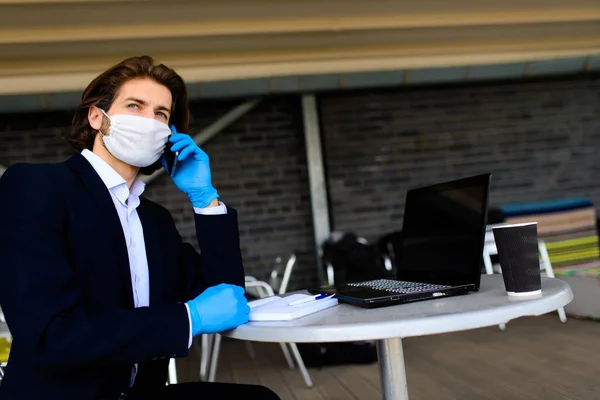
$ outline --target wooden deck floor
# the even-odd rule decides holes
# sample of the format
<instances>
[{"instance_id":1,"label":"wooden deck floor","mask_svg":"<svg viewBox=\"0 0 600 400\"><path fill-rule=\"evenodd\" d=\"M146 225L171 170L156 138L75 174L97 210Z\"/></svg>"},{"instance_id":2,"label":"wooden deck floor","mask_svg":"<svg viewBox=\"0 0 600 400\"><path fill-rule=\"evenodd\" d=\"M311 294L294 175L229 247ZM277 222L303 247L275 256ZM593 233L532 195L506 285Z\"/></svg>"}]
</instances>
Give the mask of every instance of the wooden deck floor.
<instances>
[{"instance_id":1,"label":"wooden deck floor","mask_svg":"<svg viewBox=\"0 0 600 400\"><path fill-rule=\"evenodd\" d=\"M600 322L570 319L566 324L561 324L556 314L533 318L528 318L512 321L504 332L496 328L490 328L433 336L404 339L404 345L410 400L472 400L507 399L553 400L576 399L585 400L600 399ZM251 361L242 342L228 340L223 342L217 381L261 384L271 388L284 400L333 400L356 399L364 400L381 398L377 364L356 366L325 367L321 369L309 368L315 386L311 389L306 388L298 371L288 369L279 347L275 344L254 343L257 357ZM199 362L197 356L193 355L177 362L180 382L198 380Z\"/></svg>"}]
</instances>

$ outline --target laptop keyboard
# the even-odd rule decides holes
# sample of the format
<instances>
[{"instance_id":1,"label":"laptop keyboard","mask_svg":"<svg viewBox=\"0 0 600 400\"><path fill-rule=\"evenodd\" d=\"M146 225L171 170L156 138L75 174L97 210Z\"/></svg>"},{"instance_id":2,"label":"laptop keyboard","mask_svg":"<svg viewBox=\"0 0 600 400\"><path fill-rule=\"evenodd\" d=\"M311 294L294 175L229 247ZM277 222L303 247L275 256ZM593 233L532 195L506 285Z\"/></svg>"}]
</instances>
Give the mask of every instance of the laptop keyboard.
<instances>
[{"instance_id":1,"label":"laptop keyboard","mask_svg":"<svg viewBox=\"0 0 600 400\"><path fill-rule=\"evenodd\" d=\"M417 293L418 292L442 289L448 288L451 286L443 285L422 283L414 282L400 281L385 279L381 279L377 280L374 280L347 284L350 286L359 287L363 287L382 290L403 294Z\"/></svg>"}]
</instances>

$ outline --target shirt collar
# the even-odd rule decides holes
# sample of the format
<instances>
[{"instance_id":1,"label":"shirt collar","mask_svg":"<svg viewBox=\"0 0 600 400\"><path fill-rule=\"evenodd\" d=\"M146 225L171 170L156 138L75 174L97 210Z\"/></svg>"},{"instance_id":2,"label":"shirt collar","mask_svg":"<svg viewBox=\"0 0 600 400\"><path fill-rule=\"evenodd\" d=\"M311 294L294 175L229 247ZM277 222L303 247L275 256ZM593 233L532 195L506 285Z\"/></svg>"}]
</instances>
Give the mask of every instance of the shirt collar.
<instances>
[{"instance_id":1,"label":"shirt collar","mask_svg":"<svg viewBox=\"0 0 600 400\"><path fill-rule=\"evenodd\" d=\"M127 182L107 163L100 156L85 148L81 153L88 161L97 173L107 188L112 191L112 189L122 185L126 186ZM130 190L127 191L138 198L143 192L145 188L145 184L140 179L136 178L133 183Z\"/></svg>"},{"instance_id":2,"label":"shirt collar","mask_svg":"<svg viewBox=\"0 0 600 400\"><path fill-rule=\"evenodd\" d=\"M135 196L138 197L144 192L145 188L145 183L139 179L136 178L133 183L130 189L130 193Z\"/></svg>"}]
</instances>

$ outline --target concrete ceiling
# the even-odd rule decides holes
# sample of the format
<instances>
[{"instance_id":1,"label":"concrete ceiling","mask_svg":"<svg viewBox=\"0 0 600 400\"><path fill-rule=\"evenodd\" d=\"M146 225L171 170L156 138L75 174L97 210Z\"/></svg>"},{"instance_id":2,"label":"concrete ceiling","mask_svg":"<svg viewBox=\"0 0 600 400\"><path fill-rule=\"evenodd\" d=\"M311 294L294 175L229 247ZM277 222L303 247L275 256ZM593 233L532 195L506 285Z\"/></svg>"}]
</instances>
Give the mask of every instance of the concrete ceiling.
<instances>
[{"instance_id":1,"label":"concrete ceiling","mask_svg":"<svg viewBox=\"0 0 600 400\"><path fill-rule=\"evenodd\" d=\"M515 75L535 75L535 68L578 71L593 70L600 55L600 0L463 0L443 1L421 0L327 0L222 0L218 2L198 0L143 1L81 0L0 0L0 94L5 100L16 95L50 98L79 92L98 74L111 65L130 55L148 54L177 69L198 97L232 91L231 95L247 93L247 85L277 92L277 87L304 89L322 86L306 84L310 80L349 87L348 82L390 80L404 84L430 80L437 73L453 73L463 79L478 79L478 74Z\"/></svg>"}]
</instances>

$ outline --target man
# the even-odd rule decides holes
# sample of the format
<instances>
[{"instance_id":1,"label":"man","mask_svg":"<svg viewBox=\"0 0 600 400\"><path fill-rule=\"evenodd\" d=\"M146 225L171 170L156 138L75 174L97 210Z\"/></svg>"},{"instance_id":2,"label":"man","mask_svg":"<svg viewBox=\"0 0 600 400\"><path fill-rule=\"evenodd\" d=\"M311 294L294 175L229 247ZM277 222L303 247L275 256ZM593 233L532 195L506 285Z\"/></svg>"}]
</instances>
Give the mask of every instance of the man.
<instances>
[{"instance_id":1,"label":"man","mask_svg":"<svg viewBox=\"0 0 600 400\"><path fill-rule=\"evenodd\" d=\"M14 339L0 394L1 399L29 399L218 398L277 399L273 392L260 386L199 383L165 386L169 358L186 356L195 335L231 329L248 321L249 308L244 297L244 274L239 243L236 210L224 206L212 184L208 157L185 132L188 128L189 112L184 81L171 69L146 56L127 59L98 76L85 90L66 139L79 154L59 164L16 164L7 169L0 182L0 302ZM169 211L140 196L145 189L138 173L151 173L162 165L170 171L164 152L175 152L178 164L171 180L189 197L193 208L200 254L181 240Z\"/></svg>"}]
</instances>

